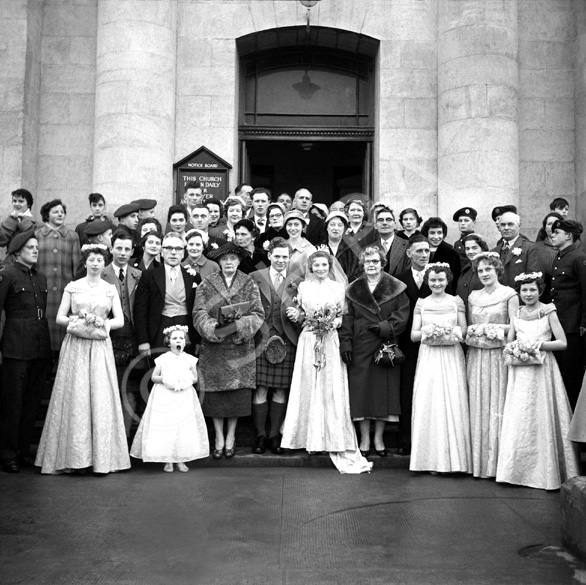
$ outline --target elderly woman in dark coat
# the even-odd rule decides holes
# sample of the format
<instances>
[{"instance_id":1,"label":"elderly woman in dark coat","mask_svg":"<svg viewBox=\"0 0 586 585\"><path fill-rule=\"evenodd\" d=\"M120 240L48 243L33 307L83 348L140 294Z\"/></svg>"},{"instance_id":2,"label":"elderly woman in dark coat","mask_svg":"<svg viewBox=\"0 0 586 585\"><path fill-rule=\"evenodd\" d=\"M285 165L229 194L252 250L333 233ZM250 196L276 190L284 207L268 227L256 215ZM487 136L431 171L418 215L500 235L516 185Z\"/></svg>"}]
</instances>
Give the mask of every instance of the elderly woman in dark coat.
<instances>
[{"instance_id":1,"label":"elderly woman in dark coat","mask_svg":"<svg viewBox=\"0 0 586 585\"><path fill-rule=\"evenodd\" d=\"M203 409L204 415L213 417L215 432L215 447L211 455L216 459L222 458L223 453L227 458L234 457L235 434L238 417L250 415L252 390L256 388L256 366L254 336L264 321L264 312L258 288L251 278L238 270L239 263L244 254L243 250L232 243L228 243L209 254L220 266L220 271L206 277L197 290L193 312L194 326L202 338L199 363L200 377L200 390L204 393ZM219 317L221 309L238 303L249 303L248 307L233 307L232 318L225 319L223 327L219 327ZM224 418L228 418L227 431L224 436Z\"/></svg>"},{"instance_id":2,"label":"elderly woman in dark coat","mask_svg":"<svg viewBox=\"0 0 586 585\"><path fill-rule=\"evenodd\" d=\"M390 367L380 366L375 363L373 357L383 341L398 335L405 329L409 316L409 301L405 291L406 285L383 271L386 259L383 251L377 246L364 248L360 256L360 263L365 273L347 287L346 294L348 309L339 332L341 354L348 367L351 415L354 420L360 421L361 438L360 449L365 456L370 449L370 420L375 419L374 447L380 457L387 456L383 438L385 422L398 419L400 412L400 366Z\"/></svg>"}]
</instances>

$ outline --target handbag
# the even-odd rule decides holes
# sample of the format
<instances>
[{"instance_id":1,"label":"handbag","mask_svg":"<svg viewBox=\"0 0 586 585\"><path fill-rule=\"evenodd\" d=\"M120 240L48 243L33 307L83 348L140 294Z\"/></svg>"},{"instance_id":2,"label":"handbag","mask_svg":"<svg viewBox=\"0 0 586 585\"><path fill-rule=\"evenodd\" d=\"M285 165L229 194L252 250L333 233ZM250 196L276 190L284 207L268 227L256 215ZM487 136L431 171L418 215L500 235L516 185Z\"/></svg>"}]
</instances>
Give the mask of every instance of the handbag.
<instances>
[{"instance_id":1,"label":"handbag","mask_svg":"<svg viewBox=\"0 0 586 585\"><path fill-rule=\"evenodd\" d=\"M401 349L400 349L393 336L393 341L383 341L374 355L374 360L377 365L388 367L394 367L404 362L405 360L405 356Z\"/></svg>"}]
</instances>

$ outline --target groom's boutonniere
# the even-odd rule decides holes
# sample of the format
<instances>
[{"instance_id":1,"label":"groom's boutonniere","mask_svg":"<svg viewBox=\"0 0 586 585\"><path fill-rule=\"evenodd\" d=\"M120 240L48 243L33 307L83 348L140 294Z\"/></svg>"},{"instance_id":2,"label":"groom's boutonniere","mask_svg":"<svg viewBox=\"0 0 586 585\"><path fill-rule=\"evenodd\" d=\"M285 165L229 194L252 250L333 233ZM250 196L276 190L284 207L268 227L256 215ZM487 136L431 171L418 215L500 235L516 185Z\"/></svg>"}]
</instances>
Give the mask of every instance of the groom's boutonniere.
<instances>
[{"instance_id":1,"label":"groom's boutonniere","mask_svg":"<svg viewBox=\"0 0 586 585\"><path fill-rule=\"evenodd\" d=\"M522 248L520 247L515 247L517 248L513 248L511 252L514 256L520 256L522 253Z\"/></svg>"}]
</instances>

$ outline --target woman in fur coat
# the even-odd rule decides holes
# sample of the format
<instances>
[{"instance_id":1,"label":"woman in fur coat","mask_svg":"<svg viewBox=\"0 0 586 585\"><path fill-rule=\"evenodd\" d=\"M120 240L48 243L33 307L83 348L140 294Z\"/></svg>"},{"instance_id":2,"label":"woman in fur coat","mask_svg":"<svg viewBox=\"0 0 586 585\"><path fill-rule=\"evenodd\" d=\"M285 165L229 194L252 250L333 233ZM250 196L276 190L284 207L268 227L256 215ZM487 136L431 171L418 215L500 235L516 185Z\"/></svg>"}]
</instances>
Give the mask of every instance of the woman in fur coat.
<instances>
[{"instance_id":1,"label":"woman in fur coat","mask_svg":"<svg viewBox=\"0 0 586 585\"><path fill-rule=\"evenodd\" d=\"M361 438L360 449L365 457L370 449L370 421L375 420L374 444L376 453L383 458L387 454L383 439L385 421L397 420L400 413L400 366L390 367L376 365L373 357L383 341L398 335L406 328L409 315L409 301L405 291L406 285L383 271L386 259L383 251L377 246L364 248L360 256L360 265L365 273L347 287L346 296L348 307L339 333L342 358L348 366L351 414L353 419L360 421Z\"/></svg>"}]
</instances>

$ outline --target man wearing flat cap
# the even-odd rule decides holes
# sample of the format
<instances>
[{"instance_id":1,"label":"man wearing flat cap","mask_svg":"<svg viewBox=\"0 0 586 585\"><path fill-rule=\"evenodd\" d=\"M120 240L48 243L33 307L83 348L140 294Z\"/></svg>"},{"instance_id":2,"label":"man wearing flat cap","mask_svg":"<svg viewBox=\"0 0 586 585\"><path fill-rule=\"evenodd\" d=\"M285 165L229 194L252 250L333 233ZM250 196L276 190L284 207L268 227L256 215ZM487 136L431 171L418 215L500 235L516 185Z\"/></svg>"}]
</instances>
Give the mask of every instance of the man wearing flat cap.
<instances>
[{"instance_id":1,"label":"man wearing flat cap","mask_svg":"<svg viewBox=\"0 0 586 585\"><path fill-rule=\"evenodd\" d=\"M0 468L7 473L17 473L20 465L32 465L34 461L30 457L30 446L38 407L46 379L51 370L52 356L48 321L45 315L47 299L47 278L36 270L38 255L38 242L32 229L16 236L11 240L8 251L14 258L14 264L6 267L0 274L0 314L4 309L6 320L0 344L2 355L2 385L0 389Z\"/></svg>"},{"instance_id":2,"label":"man wearing flat cap","mask_svg":"<svg viewBox=\"0 0 586 585\"><path fill-rule=\"evenodd\" d=\"M118 218L118 225L116 226L116 230L122 230L132 237L134 248L133 258L138 255L140 248L140 238L137 229L139 221L139 206L135 204L127 204L120 206L114 213L114 217Z\"/></svg>"},{"instance_id":3,"label":"man wearing flat cap","mask_svg":"<svg viewBox=\"0 0 586 585\"><path fill-rule=\"evenodd\" d=\"M460 258L460 264L462 269L471 263L466 255L463 240L466 236L475 231L475 228L477 216L477 211L470 207L463 207L456 211L453 216L453 221L458 223L458 228L460 232L460 237L454 244L454 249L458 254Z\"/></svg>"},{"instance_id":4,"label":"man wearing flat cap","mask_svg":"<svg viewBox=\"0 0 586 585\"><path fill-rule=\"evenodd\" d=\"M131 202L132 205L137 205L139 209L138 213L138 217L139 221L146 218L154 217L155 209L157 201L153 199L138 199Z\"/></svg>"},{"instance_id":5,"label":"man wearing flat cap","mask_svg":"<svg viewBox=\"0 0 586 585\"><path fill-rule=\"evenodd\" d=\"M555 353L571 406L575 407L581 387L584 373L585 357L586 307L586 254L576 248L576 243L583 230L581 223L570 220L556 220L552 226L552 245L559 250L552 266L551 296L567 339L567 350Z\"/></svg>"}]
</instances>

